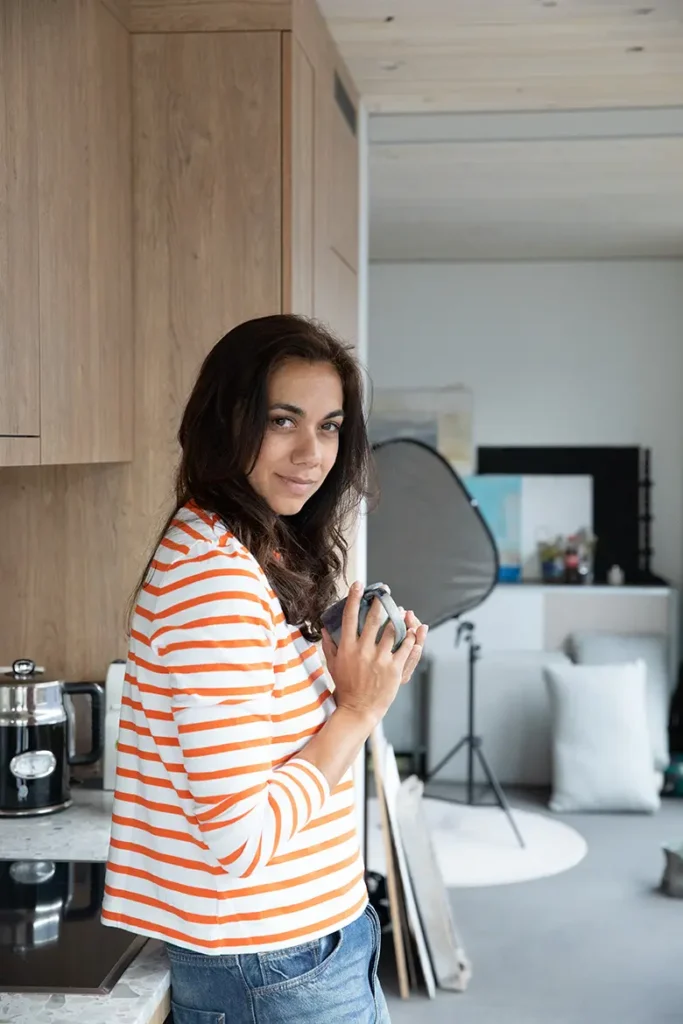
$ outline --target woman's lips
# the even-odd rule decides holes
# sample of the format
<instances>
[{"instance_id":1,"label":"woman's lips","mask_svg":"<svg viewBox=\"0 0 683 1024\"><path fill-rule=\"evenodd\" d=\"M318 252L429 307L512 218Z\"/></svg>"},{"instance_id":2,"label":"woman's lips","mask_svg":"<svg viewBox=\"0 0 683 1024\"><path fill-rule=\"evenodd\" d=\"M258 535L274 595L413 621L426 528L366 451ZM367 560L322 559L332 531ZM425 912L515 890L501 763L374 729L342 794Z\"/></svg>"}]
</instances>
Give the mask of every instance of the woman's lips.
<instances>
[{"instance_id":1,"label":"woman's lips","mask_svg":"<svg viewBox=\"0 0 683 1024\"><path fill-rule=\"evenodd\" d=\"M289 490L294 494L300 495L306 493L316 486L317 481L303 478L285 476L277 473L278 478L285 486Z\"/></svg>"}]
</instances>

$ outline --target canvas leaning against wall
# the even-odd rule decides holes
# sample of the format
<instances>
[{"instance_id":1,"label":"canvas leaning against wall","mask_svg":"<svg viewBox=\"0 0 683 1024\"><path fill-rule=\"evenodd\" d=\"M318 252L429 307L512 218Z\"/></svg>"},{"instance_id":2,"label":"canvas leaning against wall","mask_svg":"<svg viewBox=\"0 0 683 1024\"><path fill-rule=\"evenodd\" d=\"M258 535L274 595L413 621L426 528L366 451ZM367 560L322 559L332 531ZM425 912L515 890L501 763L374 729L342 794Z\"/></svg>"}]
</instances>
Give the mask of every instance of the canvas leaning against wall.
<instances>
[{"instance_id":1,"label":"canvas leaning against wall","mask_svg":"<svg viewBox=\"0 0 683 1024\"><path fill-rule=\"evenodd\" d=\"M437 450L461 476L471 474L474 467L473 423L473 398L471 390L462 384L439 388L391 389L377 389L373 394L369 427L370 439L373 444L389 440L408 438L420 441Z\"/></svg>"}]
</instances>

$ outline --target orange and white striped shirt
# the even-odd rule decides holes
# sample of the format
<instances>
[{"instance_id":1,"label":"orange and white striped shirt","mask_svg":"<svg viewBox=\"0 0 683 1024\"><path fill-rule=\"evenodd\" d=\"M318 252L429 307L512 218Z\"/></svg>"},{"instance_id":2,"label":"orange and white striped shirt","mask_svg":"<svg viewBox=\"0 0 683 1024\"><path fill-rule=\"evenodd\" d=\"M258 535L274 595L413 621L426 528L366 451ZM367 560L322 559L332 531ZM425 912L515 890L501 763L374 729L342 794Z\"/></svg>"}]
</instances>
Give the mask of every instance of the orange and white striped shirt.
<instances>
[{"instance_id":1,"label":"orange and white striped shirt","mask_svg":"<svg viewBox=\"0 0 683 1024\"><path fill-rule=\"evenodd\" d=\"M368 900L357 832L351 771L331 793L325 777L310 763L296 756L335 709L317 648L285 621L280 604L257 561L215 517L190 504L181 509L156 552L151 581L142 589L133 619L118 740L117 779L102 917L103 922L209 954L249 952L289 947L345 927L361 914Z\"/></svg>"}]
</instances>

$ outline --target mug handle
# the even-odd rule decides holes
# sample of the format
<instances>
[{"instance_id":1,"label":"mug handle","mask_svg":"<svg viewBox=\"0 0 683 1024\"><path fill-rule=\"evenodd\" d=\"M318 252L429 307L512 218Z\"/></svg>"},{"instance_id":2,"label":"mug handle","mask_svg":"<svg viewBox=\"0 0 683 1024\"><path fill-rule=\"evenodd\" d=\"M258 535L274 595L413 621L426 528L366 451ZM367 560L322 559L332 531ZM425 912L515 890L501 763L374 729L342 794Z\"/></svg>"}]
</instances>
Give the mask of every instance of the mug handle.
<instances>
[{"instance_id":1,"label":"mug handle","mask_svg":"<svg viewBox=\"0 0 683 1024\"><path fill-rule=\"evenodd\" d=\"M386 612L388 617L387 621L383 624L378 633L377 641L378 643L388 623L391 622L395 632L395 641L392 650L392 654L400 647L407 634L407 630L404 619L399 611L398 607L389 593L386 591L382 592L377 592L375 595L380 601Z\"/></svg>"}]
</instances>

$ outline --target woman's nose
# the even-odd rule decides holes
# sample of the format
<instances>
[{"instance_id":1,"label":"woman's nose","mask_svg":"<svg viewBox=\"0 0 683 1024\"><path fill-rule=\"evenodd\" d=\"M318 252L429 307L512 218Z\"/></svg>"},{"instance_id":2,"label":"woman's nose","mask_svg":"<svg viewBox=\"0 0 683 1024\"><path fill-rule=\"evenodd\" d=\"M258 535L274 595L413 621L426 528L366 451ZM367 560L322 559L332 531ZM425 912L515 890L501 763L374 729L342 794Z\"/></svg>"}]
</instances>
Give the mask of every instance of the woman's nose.
<instances>
[{"instance_id":1,"label":"woman's nose","mask_svg":"<svg viewBox=\"0 0 683 1024\"><path fill-rule=\"evenodd\" d=\"M320 440L316 433L312 432L309 434L308 432L299 436L297 443L293 452L293 460L300 463L317 464L320 460Z\"/></svg>"}]
</instances>

